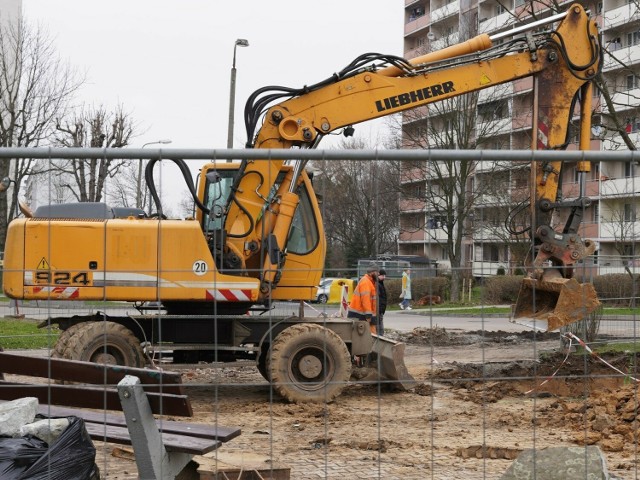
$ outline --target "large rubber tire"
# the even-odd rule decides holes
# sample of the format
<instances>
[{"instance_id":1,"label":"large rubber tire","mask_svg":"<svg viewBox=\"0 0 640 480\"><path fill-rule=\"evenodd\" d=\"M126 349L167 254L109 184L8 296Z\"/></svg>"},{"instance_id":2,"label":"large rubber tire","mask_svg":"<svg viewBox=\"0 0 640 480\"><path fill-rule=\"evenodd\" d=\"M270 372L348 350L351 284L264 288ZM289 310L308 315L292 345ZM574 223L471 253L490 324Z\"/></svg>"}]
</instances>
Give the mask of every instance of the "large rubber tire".
<instances>
[{"instance_id":1,"label":"large rubber tire","mask_svg":"<svg viewBox=\"0 0 640 480\"><path fill-rule=\"evenodd\" d=\"M350 379L351 369L350 354L344 342L335 332L315 324L298 324L287 328L278 335L271 346L268 367L273 387L282 396L291 402L329 402L337 397Z\"/></svg>"},{"instance_id":2,"label":"large rubber tire","mask_svg":"<svg viewBox=\"0 0 640 480\"><path fill-rule=\"evenodd\" d=\"M78 324L73 334L68 340L67 346L63 354L64 358L75 360L114 365L143 368L145 364L145 356L139 340L129 329L117 323L106 321L88 322Z\"/></svg>"},{"instance_id":3,"label":"large rubber tire","mask_svg":"<svg viewBox=\"0 0 640 480\"><path fill-rule=\"evenodd\" d=\"M69 358L65 356L67 347L71 338L75 335L82 323L76 324L61 332L55 345L51 353L51 357L56 358Z\"/></svg>"},{"instance_id":4,"label":"large rubber tire","mask_svg":"<svg viewBox=\"0 0 640 480\"><path fill-rule=\"evenodd\" d=\"M320 294L317 299L317 302L321 304L323 304L327 303L328 299L327 295L325 294Z\"/></svg>"}]
</instances>

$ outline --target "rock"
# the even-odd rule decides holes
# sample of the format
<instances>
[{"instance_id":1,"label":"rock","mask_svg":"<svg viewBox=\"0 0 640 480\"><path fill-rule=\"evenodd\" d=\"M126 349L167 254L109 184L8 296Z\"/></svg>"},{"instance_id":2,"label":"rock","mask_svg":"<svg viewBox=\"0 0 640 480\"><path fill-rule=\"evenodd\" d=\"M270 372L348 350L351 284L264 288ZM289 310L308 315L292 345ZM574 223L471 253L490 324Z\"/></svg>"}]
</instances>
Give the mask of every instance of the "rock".
<instances>
[{"instance_id":1,"label":"rock","mask_svg":"<svg viewBox=\"0 0 640 480\"><path fill-rule=\"evenodd\" d=\"M610 479L604 455L598 447L590 446L586 447L555 447L535 450L533 449L525 450L511 465L499 480L527 480L531 479L560 480L606 480Z\"/></svg>"},{"instance_id":2,"label":"rock","mask_svg":"<svg viewBox=\"0 0 640 480\"><path fill-rule=\"evenodd\" d=\"M32 435L46 442L51 446L54 442L64 431L69 425L69 420L66 418L57 418L53 419L44 419L31 423L25 425L20 428L18 436Z\"/></svg>"},{"instance_id":3,"label":"rock","mask_svg":"<svg viewBox=\"0 0 640 480\"><path fill-rule=\"evenodd\" d=\"M38 399L34 397L25 397L16 400L0 403L0 435L14 437L19 435L20 427L26 424L34 422L38 407Z\"/></svg>"}]
</instances>

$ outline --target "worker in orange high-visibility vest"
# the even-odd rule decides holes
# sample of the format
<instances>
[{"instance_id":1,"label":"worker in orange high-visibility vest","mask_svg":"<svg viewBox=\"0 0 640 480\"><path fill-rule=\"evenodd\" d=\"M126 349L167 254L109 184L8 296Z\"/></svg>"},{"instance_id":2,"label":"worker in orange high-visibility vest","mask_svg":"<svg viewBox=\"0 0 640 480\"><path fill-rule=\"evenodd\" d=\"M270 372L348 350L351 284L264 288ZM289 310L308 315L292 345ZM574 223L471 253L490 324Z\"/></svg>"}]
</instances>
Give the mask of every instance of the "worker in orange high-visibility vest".
<instances>
[{"instance_id":1,"label":"worker in orange high-visibility vest","mask_svg":"<svg viewBox=\"0 0 640 480\"><path fill-rule=\"evenodd\" d=\"M376 315L377 311L377 279L379 271L378 264L371 262L367 268L367 272L360 280L354 291L348 310L347 318L356 318L360 320L365 320L369 323L371 332L375 334L377 331L376 327L377 323Z\"/></svg>"}]
</instances>

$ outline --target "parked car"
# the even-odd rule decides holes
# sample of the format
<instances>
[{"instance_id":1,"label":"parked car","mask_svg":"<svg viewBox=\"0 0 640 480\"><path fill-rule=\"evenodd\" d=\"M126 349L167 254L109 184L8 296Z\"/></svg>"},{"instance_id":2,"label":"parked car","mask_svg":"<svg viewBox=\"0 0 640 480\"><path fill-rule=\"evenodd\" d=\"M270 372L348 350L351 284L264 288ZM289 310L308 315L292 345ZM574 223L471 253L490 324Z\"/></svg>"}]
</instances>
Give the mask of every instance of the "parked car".
<instances>
[{"instance_id":1,"label":"parked car","mask_svg":"<svg viewBox=\"0 0 640 480\"><path fill-rule=\"evenodd\" d=\"M348 288L348 300L352 296L355 285L353 280L345 278L341 278L327 277L320 280L316 296L316 303L336 303L340 302L342 292L342 288L345 284Z\"/></svg>"}]
</instances>

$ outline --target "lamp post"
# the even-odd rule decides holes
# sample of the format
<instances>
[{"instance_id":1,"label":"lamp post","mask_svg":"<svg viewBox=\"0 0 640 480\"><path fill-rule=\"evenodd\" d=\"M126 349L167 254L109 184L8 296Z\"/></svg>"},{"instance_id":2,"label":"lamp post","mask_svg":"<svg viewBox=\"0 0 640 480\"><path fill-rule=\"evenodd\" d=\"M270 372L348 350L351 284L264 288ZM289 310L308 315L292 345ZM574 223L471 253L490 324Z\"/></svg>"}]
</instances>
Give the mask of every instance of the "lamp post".
<instances>
[{"instance_id":1,"label":"lamp post","mask_svg":"<svg viewBox=\"0 0 640 480\"><path fill-rule=\"evenodd\" d=\"M229 119L228 126L228 131L227 148L232 148L233 146L234 115L235 103L235 95L236 73L236 50L238 46L245 47L249 46L248 40L244 39L237 39L234 44L233 61L231 70L230 89Z\"/></svg>"},{"instance_id":2,"label":"lamp post","mask_svg":"<svg viewBox=\"0 0 640 480\"><path fill-rule=\"evenodd\" d=\"M143 160L140 158L139 167L137 180L136 201L136 208L143 208L142 201L142 181L141 181L143 166ZM141 148L144 148L149 145L162 144L168 144L172 143L172 139L161 139L156 141L144 143Z\"/></svg>"}]
</instances>

